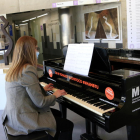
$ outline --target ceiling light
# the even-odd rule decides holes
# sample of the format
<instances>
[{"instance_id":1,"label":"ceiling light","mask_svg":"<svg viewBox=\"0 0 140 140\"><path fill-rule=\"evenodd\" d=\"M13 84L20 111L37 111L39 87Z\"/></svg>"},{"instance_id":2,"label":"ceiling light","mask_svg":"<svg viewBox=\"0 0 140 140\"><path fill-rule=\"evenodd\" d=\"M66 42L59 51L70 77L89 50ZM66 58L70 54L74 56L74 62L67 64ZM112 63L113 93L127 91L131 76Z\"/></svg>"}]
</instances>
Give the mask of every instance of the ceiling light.
<instances>
[{"instance_id":1,"label":"ceiling light","mask_svg":"<svg viewBox=\"0 0 140 140\"><path fill-rule=\"evenodd\" d=\"M26 22L30 20L25 20L21 22Z\"/></svg>"},{"instance_id":2,"label":"ceiling light","mask_svg":"<svg viewBox=\"0 0 140 140\"><path fill-rule=\"evenodd\" d=\"M44 14L36 17L38 18L48 15L48 13Z\"/></svg>"},{"instance_id":3,"label":"ceiling light","mask_svg":"<svg viewBox=\"0 0 140 140\"><path fill-rule=\"evenodd\" d=\"M14 25L17 27L18 27L18 25Z\"/></svg>"},{"instance_id":4,"label":"ceiling light","mask_svg":"<svg viewBox=\"0 0 140 140\"><path fill-rule=\"evenodd\" d=\"M35 17L33 18L29 19L32 20L36 19L36 17Z\"/></svg>"},{"instance_id":5,"label":"ceiling light","mask_svg":"<svg viewBox=\"0 0 140 140\"><path fill-rule=\"evenodd\" d=\"M65 9L70 7L67 6L63 6L65 7L60 7L60 9Z\"/></svg>"},{"instance_id":6,"label":"ceiling light","mask_svg":"<svg viewBox=\"0 0 140 140\"><path fill-rule=\"evenodd\" d=\"M18 24L21 25L27 25L29 23L24 23L26 24Z\"/></svg>"}]
</instances>

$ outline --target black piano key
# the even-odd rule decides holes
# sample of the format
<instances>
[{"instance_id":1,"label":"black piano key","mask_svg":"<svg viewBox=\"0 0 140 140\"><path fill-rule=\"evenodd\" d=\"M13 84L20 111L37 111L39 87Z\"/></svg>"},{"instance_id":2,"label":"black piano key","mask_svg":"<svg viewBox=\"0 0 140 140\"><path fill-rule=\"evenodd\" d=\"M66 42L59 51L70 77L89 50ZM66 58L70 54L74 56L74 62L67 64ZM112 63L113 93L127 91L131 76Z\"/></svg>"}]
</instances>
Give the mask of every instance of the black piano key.
<instances>
[{"instance_id":1,"label":"black piano key","mask_svg":"<svg viewBox=\"0 0 140 140\"><path fill-rule=\"evenodd\" d=\"M99 99L99 97L93 98L95 100L97 100L97 99L101 102Z\"/></svg>"},{"instance_id":2,"label":"black piano key","mask_svg":"<svg viewBox=\"0 0 140 140\"><path fill-rule=\"evenodd\" d=\"M78 95L80 94L76 91L72 91L74 90L71 91L67 93L74 96Z\"/></svg>"},{"instance_id":3,"label":"black piano key","mask_svg":"<svg viewBox=\"0 0 140 140\"><path fill-rule=\"evenodd\" d=\"M109 106L107 107L102 110L107 110L113 107Z\"/></svg>"},{"instance_id":4,"label":"black piano key","mask_svg":"<svg viewBox=\"0 0 140 140\"><path fill-rule=\"evenodd\" d=\"M89 95L89 97L94 98L98 97L100 95L95 94L97 95Z\"/></svg>"},{"instance_id":5,"label":"black piano key","mask_svg":"<svg viewBox=\"0 0 140 140\"><path fill-rule=\"evenodd\" d=\"M102 95L98 95L94 96L88 96L92 99L94 99L98 98L98 100L101 96Z\"/></svg>"},{"instance_id":6,"label":"black piano key","mask_svg":"<svg viewBox=\"0 0 140 140\"><path fill-rule=\"evenodd\" d=\"M93 100L87 102L91 104L92 104L100 102L98 99L97 100Z\"/></svg>"},{"instance_id":7,"label":"black piano key","mask_svg":"<svg viewBox=\"0 0 140 140\"><path fill-rule=\"evenodd\" d=\"M86 97L84 95L83 97L79 98L84 101L84 100Z\"/></svg>"},{"instance_id":8,"label":"black piano key","mask_svg":"<svg viewBox=\"0 0 140 140\"><path fill-rule=\"evenodd\" d=\"M86 98L88 96L84 94L81 95L82 98Z\"/></svg>"},{"instance_id":9,"label":"black piano key","mask_svg":"<svg viewBox=\"0 0 140 140\"><path fill-rule=\"evenodd\" d=\"M87 96L83 95L80 95L82 96L74 96L79 99L83 99Z\"/></svg>"},{"instance_id":10,"label":"black piano key","mask_svg":"<svg viewBox=\"0 0 140 140\"><path fill-rule=\"evenodd\" d=\"M84 95L85 94L89 96L93 96L97 94L89 92L87 92L89 91L84 91Z\"/></svg>"},{"instance_id":11,"label":"black piano key","mask_svg":"<svg viewBox=\"0 0 140 140\"><path fill-rule=\"evenodd\" d=\"M81 100L86 101L91 100L91 98L90 97L86 97Z\"/></svg>"},{"instance_id":12,"label":"black piano key","mask_svg":"<svg viewBox=\"0 0 140 140\"><path fill-rule=\"evenodd\" d=\"M82 94L76 95L75 96L75 97L82 98L87 96L85 95L81 93Z\"/></svg>"},{"instance_id":13,"label":"black piano key","mask_svg":"<svg viewBox=\"0 0 140 140\"><path fill-rule=\"evenodd\" d=\"M56 84L58 85L54 84L53 86L56 88L61 90L65 88L64 87L60 85Z\"/></svg>"},{"instance_id":14,"label":"black piano key","mask_svg":"<svg viewBox=\"0 0 140 140\"><path fill-rule=\"evenodd\" d=\"M99 108L103 109L103 108L111 106L107 104L106 104L100 107Z\"/></svg>"},{"instance_id":15,"label":"black piano key","mask_svg":"<svg viewBox=\"0 0 140 140\"><path fill-rule=\"evenodd\" d=\"M72 91L75 96L77 95L81 95L81 93L76 91L74 91L76 92Z\"/></svg>"},{"instance_id":16,"label":"black piano key","mask_svg":"<svg viewBox=\"0 0 140 140\"><path fill-rule=\"evenodd\" d=\"M90 103L95 100L93 98L91 101L91 99L86 102L88 103Z\"/></svg>"},{"instance_id":17,"label":"black piano key","mask_svg":"<svg viewBox=\"0 0 140 140\"><path fill-rule=\"evenodd\" d=\"M93 101L99 99L97 98L90 98L90 99L85 102L88 102Z\"/></svg>"},{"instance_id":18,"label":"black piano key","mask_svg":"<svg viewBox=\"0 0 140 140\"><path fill-rule=\"evenodd\" d=\"M93 105L94 106L98 107L99 106L104 105L104 103L100 102Z\"/></svg>"},{"instance_id":19,"label":"black piano key","mask_svg":"<svg viewBox=\"0 0 140 140\"><path fill-rule=\"evenodd\" d=\"M104 110L107 110L113 107L109 105L105 105L100 107L98 107Z\"/></svg>"}]
</instances>

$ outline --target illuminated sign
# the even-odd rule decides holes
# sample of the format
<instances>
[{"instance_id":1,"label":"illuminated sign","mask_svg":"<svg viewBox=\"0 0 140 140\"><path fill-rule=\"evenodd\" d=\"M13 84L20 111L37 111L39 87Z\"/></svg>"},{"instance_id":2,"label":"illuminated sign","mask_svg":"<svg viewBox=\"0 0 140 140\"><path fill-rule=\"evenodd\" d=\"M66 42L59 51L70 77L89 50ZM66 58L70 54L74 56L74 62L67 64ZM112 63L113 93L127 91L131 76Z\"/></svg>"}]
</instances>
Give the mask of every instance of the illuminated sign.
<instances>
[{"instance_id":1,"label":"illuminated sign","mask_svg":"<svg viewBox=\"0 0 140 140\"><path fill-rule=\"evenodd\" d=\"M85 81L81 80L81 79L70 76L59 72L55 71L55 74L68 79L72 81L74 81L81 84L91 87L97 89L99 89L99 86L95 84Z\"/></svg>"}]
</instances>

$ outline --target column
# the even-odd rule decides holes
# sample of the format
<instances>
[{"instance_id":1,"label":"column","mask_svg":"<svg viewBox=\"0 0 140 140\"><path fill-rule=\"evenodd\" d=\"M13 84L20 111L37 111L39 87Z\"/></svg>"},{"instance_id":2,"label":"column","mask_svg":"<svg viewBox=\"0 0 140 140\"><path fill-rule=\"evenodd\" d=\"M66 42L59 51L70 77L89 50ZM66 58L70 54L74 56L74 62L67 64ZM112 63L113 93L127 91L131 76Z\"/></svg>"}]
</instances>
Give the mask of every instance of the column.
<instances>
[{"instance_id":1,"label":"column","mask_svg":"<svg viewBox=\"0 0 140 140\"><path fill-rule=\"evenodd\" d=\"M59 9L59 13L60 23L60 37L62 48L66 45L68 45L70 42L70 36L71 32L69 31L71 31L70 20L69 12L69 8L64 8L66 9Z\"/></svg>"}]
</instances>

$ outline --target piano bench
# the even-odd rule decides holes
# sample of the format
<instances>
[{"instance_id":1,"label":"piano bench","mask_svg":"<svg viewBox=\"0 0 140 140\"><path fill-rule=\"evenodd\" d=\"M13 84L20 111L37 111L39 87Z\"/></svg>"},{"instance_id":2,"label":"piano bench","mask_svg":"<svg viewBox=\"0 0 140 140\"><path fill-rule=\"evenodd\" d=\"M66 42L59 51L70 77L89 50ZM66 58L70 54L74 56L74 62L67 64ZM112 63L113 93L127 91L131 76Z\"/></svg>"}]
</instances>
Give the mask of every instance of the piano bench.
<instances>
[{"instance_id":1,"label":"piano bench","mask_svg":"<svg viewBox=\"0 0 140 140\"><path fill-rule=\"evenodd\" d=\"M7 140L48 140L48 134L44 131L36 131L27 135L13 136L8 134L6 128L4 128L5 135Z\"/></svg>"}]
</instances>

